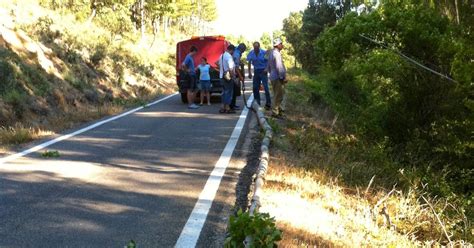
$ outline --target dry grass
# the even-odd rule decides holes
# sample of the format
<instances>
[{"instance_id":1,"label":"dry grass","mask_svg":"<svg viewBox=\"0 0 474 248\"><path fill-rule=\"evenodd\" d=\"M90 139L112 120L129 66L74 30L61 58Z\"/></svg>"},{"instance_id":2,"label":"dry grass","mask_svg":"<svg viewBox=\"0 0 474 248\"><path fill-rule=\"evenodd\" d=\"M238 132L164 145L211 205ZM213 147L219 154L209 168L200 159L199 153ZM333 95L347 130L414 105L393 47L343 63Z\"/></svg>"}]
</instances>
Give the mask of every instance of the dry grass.
<instances>
[{"instance_id":1,"label":"dry grass","mask_svg":"<svg viewBox=\"0 0 474 248\"><path fill-rule=\"evenodd\" d=\"M344 150L318 148L318 142L310 139L318 139L338 131L333 122L336 118L324 104L309 109L304 101L311 97L300 84L289 89L287 103L288 114L287 121L271 122L277 133L273 141L271 165L267 175L261 211L267 212L276 217L278 226L283 232L283 240L279 243L280 247L416 247L420 246L431 247L438 247L449 244L442 227L447 228L449 237L456 225L462 222L469 223L464 219L458 219L463 213L447 214L457 211L455 205L444 199L430 198L424 193L424 189L416 187L403 191L395 187L393 189L383 185L380 181L381 174L370 184L370 174L364 186L346 183L348 173L341 171L354 166ZM312 148L308 149L298 150L298 141L311 141ZM451 240L451 247L472 247L471 244L460 241ZM316 129L321 135L311 136L309 129ZM296 135L305 136L302 140L293 139ZM303 80L294 76L292 82L297 82ZM334 165L337 160L337 168L327 167ZM347 135L349 141L356 138Z\"/></svg>"},{"instance_id":2,"label":"dry grass","mask_svg":"<svg viewBox=\"0 0 474 248\"><path fill-rule=\"evenodd\" d=\"M301 168L290 167L283 159L279 160L274 158L272 161L278 160L272 166L268 172L264 198L262 202L263 206L262 211L268 212L278 220L278 226L283 229L284 237L280 244L283 247L293 247L297 245L307 246L318 245L332 247L378 247L382 246L403 247L412 247L418 244L412 236L402 235L379 224L383 221L380 215L373 219L371 204L365 199L349 193L335 183L331 184L320 184L317 179L322 176L316 172L311 172Z\"/></svg>"},{"instance_id":3,"label":"dry grass","mask_svg":"<svg viewBox=\"0 0 474 248\"><path fill-rule=\"evenodd\" d=\"M283 240L279 242L279 247L420 247L440 247L441 245L437 240L419 236L405 229L409 228L413 230L422 226L434 229L439 228L432 213L426 205L421 204L416 201L416 194L412 191L406 194L399 192L387 199L386 203L374 208L374 203L386 197L386 192L382 191L366 194L362 191L358 194L353 192L353 190L339 186L337 182L329 183L321 183L317 181L322 175L318 172L313 172L290 165L280 154L272 159L273 163L267 174L261 211L269 213L277 219L277 225L283 232ZM472 245L461 241L452 241L452 247L472 247ZM392 225L388 225L387 220L382 213L384 206L391 219Z\"/></svg>"},{"instance_id":4,"label":"dry grass","mask_svg":"<svg viewBox=\"0 0 474 248\"><path fill-rule=\"evenodd\" d=\"M48 136L55 133L50 131L44 130L39 128L25 127L21 125L17 125L10 127L0 127L0 145L15 145L24 143Z\"/></svg>"},{"instance_id":5,"label":"dry grass","mask_svg":"<svg viewBox=\"0 0 474 248\"><path fill-rule=\"evenodd\" d=\"M58 132L64 131L64 130L76 127L78 124L96 120L103 117L113 115L121 112L124 110L124 106L115 104L105 104L99 107L85 106L77 110L65 112L58 116L48 118L47 123L39 127L26 127L22 124L18 124L8 127L0 127L0 148L2 148L1 152L5 152L8 150L8 146L17 145L26 143L53 135Z\"/></svg>"},{"instance_id":6,"label":"dry grass","mask_svg":"<svg viewBox=\"0 0 474 248\"><path fill-rule=\"evenodd\" d=\"M123 105L108 103L100 106L84 106L76 110L72 111L68 111L64 113L59 116L53 117L49 119L49 127L57 132L67 129L73 128L79 124L92 121L108 116L120 113L125 109Z\"/></svg>"}]
</instances>

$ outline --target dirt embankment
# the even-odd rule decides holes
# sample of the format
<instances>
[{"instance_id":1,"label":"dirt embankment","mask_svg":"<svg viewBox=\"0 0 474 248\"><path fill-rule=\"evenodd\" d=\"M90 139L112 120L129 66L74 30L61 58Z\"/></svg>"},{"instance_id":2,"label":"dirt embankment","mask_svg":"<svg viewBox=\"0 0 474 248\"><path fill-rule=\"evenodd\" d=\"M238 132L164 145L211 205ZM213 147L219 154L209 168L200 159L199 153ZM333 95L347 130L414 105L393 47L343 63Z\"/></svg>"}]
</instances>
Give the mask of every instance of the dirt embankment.
<instances>
[{"instance_id":1,"label":"dirt embankment","mask_svg":"<svg viewBox=\"0 0 474 248\"><path fill-rule=\"evenodd\" d=\"M22 143L35 138L33 134L24 140L17 137L17 129L27 128L27 132L36 133L40 130L45 130L55 132L69 128L82 122L88 121L119 112L125 107L142 103L160 94L164 94L174 91L174 81L161 74L158 76L139 72L134 68L121 61L127 59L127 54L113 57L108 54L101 54L100 61L95 60L97 53L85 56L83 52L72 50L58 31L50 31L58 37L47 42L38 42L24 31L19 29L8 15L0 11L0 146Z\"/></svg>"}]
</instances>

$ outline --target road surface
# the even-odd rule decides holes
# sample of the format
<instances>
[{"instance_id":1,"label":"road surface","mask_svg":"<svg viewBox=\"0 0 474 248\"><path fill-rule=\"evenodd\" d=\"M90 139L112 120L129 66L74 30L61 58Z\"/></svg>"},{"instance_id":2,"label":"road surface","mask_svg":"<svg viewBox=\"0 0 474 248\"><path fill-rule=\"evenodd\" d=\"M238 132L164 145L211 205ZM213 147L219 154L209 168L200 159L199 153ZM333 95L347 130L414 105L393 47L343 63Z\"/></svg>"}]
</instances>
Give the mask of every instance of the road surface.
<instances>
[{"instance_id":1,"label":"road surface","mask_svg":"<svg viewBox=\"0 0 474 248\"><path fill-rule=\"evenodd\" d=\"M145 108L56 143L48 147L13 160L0 162L0 247L122 247L132 238L141 247L174 247L186 225L191 234L184 232L184 244L192 244L192 236L197 234L196 247L213 247L209 237L222 219L216 207L230 204L223 200L226 194L234 194L228 183L237 177L229 170L224 174L214 201L204 199L205 203L213 206L207 215L195 210L192 216L206 220L201 230L187 223L207 181L219 179L213 172L240 118L244 124L246 115L234 114L218 114L219 104L204 106L197 110L189 110L180 101L180 97L176 95L149 107ZM57 158L44 158L40 155L46 150L57 150L61 155Z\"/></svg>"}]
</instances>

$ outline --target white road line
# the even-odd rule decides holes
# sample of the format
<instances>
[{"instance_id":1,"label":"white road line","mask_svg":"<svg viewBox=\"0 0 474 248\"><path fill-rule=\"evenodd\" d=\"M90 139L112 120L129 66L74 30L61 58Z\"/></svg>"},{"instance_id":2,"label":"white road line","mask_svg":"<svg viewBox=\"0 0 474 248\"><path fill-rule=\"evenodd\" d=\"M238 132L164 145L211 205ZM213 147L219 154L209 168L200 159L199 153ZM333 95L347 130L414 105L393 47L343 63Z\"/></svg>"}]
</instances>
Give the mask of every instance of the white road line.
<instances>
[{"instance_id":1,"label":"white road line","mask_svg":"<svg viewBox=\"0 0 474 248\"><path fill-rule=\"evenodd\" d=\"M195 247L206 219L209 211L219 187L222 178L229 163L234 150L236 146L246 120L248 110L245 106L234 129L228 142L208 179L193 209L191 214L186 223L175 246L179 248L186 248ZM253 99L253 95L251 95L248 100L248 105L252 103Z\"/></svg>"},{"instance_id":2,"label":"white road line","mask_svg":"<svg viewBox=\"0 0 474 248\"><path fill-rule=\"evenodd\" d=\"M24 156L37 151L43 149L56 143L67 139L95 128L107 123L121 118L125 116L129 115L142 109L156 104L160 102L164 101L178 94L177 92L173 94L145 105L131 110L121 114L96 123L74 132L69 134L58 137L54 139L38 145L24 151L1 158L0 159L0 165L5 164L3 163L9 162Z\"/></svg>"}]
</instances>

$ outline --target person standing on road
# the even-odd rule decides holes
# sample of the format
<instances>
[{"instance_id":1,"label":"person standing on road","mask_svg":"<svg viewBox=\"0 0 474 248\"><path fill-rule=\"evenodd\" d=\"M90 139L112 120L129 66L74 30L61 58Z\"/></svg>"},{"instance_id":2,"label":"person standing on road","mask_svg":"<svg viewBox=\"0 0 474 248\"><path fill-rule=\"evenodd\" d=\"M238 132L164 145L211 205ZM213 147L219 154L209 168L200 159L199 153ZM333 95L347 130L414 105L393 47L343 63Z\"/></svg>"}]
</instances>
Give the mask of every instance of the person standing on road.
<instances>
[{"instance_id":1,"label":"person standing on road","mask_svg":"<svg viewBox=\"0 0 474 248\"><path fill-rule=\"evenodd\" d=\"M240 63L242 55L242 53L246 51L246 46L244 43L240 43L235 51L234 50L233 56L235 67L236 72L236 76L237 76L239 81L243 84L244 82L244 74L241 70L240 67L241 63ZM234 90L232 99L230 107L235 110L239 110L240 106L236 105L236 100L237 96L241 96L240 91L239 83L236 82L234 85Z\"/></svg>"},{"instance_id":2,"label":"person standing on road","mask_svg":"<svg viewBox=\"0 0 474 248\"><path fill-rule=\"evenodd\" d=\"M268 73L266 69L268 60L265 56L266 51L260 48L260 42L254 42L253 45L254 49L250 51L247 56L249 76L249 79L252 79L252 75L251 66L254 65L253 86L253 91L254 97L258 104L261 105L260 96L259 90L262 83L265 91L266 104L265 105L266 110L271 108L271 98L269 89L268 84Z\"/></svg>"},{"instance_id":3,"label":"person standing on road","mask_svg":"<svg viewBox=\"0 0 474 248\"><path fill-rule=\"evenodd\" d=\"M191 109L196 109L200 107L194 103L195 97L195 93L197 89L197 85L196 81L197 81L195 68L194 61L194 57L198 50L195 46L190 47L190 52L186 55L185 59L182 64L182 70L186 72L187 76L186 77L186 82L187 92L188 108Z\"/></svg>"},{"instance_id":4,"label":"person standing on road","mask_svg":"<svg viewBox=\"0 0 474 248\"><path fill-rule=\"evenodd\" d=\"M270 74L270 79L272 84L273 92L273 99L272 116L276 118L281 118L283 113L282 103L284 98L285 92L285 85L287 82L286 73L286 69L281 56L281 51L284 47L280 38L276 38L273 43L274 47L269 55L268 64L267 69Z\"/></svg>"},{"instance_id":5,"label":"person standing on road","mask_svg":"<svg viewBox=\"0 0 474 248\"><path fill-rule=\"evenodd\" d=\"M223 87L222 98L223 105L222 109L220 109L219 113L235 113L235 110L231 109L230 106L232 101L235 77L235 66L234 61L232 55L235 50L235 45L229 45L226 51L221 56L218 62L219 64L219 75L221 83Z\"/></svg>"},{"instance_id":6,"label":"person standing on road","mask_svg":"<svg viewBox=\"0 0 474 248\"><path fill-rule=\"evenodd\" d=\"M201 63L198 67L200 80L199 87L200 93L201 91L200 98L200 103L201 107L203 105L203 101L205 96L207 97L207 105L211 105L210 100L210 90L211 86L210 75L210 66L207 62L207 58L203 57L201 59Z\"/></svg>"}]
</instances>

